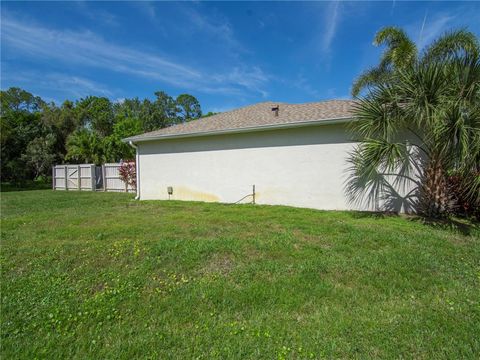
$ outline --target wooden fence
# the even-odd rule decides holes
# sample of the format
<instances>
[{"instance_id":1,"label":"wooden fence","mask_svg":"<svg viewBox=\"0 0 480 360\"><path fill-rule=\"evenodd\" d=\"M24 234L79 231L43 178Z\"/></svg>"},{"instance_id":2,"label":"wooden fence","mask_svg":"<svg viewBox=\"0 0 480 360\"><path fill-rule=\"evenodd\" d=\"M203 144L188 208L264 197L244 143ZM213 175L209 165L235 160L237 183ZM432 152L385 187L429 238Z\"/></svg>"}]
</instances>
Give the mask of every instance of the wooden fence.
<instances>
[{"instance_id":1,"label":"wooden fence","mask_svg":"<svg viewBox=\"0 0 480 360\"><path fill-rule=\"evenodd\" d=\"M121 164L117 163L109 163L102 165L103 191L122 192L135 192L135 188L130 186L126 186L126 183L120 178L119 169Z\"/></svg>"},{"instance_id":2,"label":"wooden fence","mask_svg":"<svg viewBox=\"0 0 480 360\"><path fill-rule=\"evenodd\" d=\"M54 166L52 172L52 186L54 190L98 191L127 192L135 192L135 188L131 186L126 186L125 182L120 179L119 169L122 164L116 163L109 163L101 166L96 166L92 164L58 165Z\"/></svg>"}]
</instances>

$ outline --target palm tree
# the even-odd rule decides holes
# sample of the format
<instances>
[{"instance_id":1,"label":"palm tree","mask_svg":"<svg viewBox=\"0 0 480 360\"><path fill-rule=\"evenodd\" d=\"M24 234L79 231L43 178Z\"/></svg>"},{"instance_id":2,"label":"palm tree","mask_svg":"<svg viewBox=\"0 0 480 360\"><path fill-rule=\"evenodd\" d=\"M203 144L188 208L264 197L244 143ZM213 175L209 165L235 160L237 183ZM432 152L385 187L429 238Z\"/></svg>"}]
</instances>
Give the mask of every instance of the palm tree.
<instances>
[{"instance_id":1,"label":"palm tree","mask_svg":"<svg viewBox=\"0 0 480 360\"><path fill-rule=\"evenodd\" d=\"M67 151L66 160L72 160L78 162L101 164L105 160L104 152L104 148L102 140L97 134L98 133L85 129L80 129L70 135L67 140Z\"/></svg>"},{"instance_id":2,"label":"palm tree","mask_svg":"<svg viewBox=\"0 0 480 360\"><path fill-rule=\"evenodd\" d=\"M366 194L376 200L391 189L388 180L394 176L396 182L410 181L415 184L414 190L417 200L414 205L417 211L432 217L445 216L452 208L453 204L449 195L448 176L454 174L459 176L463 195L476 206L480 206L480 66L478 42L474 35L463 30L449 33L437 40L419 56L415 46L400 29L388 28L381 31L376 38L377 43L387 43L388 47L379 66L362 75L354 84L354 91L368 88L368 94L359 99L355 110L357 121L352 123L352 128L361 138L360 144L351 155L352 173L347 189L354 199Z\"/></svg>"}]
</instances>

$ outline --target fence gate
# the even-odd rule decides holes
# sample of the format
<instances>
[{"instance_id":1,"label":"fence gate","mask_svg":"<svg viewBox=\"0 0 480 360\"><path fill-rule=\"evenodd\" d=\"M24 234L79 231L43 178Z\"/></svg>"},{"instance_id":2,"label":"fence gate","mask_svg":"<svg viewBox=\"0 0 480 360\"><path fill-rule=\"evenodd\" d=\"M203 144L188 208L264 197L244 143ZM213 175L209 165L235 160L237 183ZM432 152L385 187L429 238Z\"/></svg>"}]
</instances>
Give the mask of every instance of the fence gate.
<instances>
[{"instance_id":1,"label":"fence gate","mask_svg":"<svg viewBox=\"0 0 480 360\"><path fill-rule=\"evenodd\" d=\"M95 191L96 184L95 169L95 164L82 164L80 165L58 165L53 167L53 190L82 190Z\"/></svg>"}]
</instances>

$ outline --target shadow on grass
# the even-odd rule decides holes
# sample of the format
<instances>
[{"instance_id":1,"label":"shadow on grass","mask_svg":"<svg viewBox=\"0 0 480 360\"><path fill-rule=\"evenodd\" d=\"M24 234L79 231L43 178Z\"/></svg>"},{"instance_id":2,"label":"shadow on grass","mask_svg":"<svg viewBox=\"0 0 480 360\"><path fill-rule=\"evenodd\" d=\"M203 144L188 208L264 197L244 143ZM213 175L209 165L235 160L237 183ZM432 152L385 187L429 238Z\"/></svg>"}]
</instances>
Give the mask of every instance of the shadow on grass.
<instances>
[{"instance_id":1,"label":"shadow on grass","mask_svg":"<svg viewBox=\"0 0 480 360\"><path fill-rule=\"evenodd\" d=\"M352 211L351 214L352 218L357 219L383 219L391 217L402 217L407 219L410 221L420 223L424 225L439 229L443 229L458 232L464 235L470 236L475 230L475 234L480 231L480 222L472 219L460 218L451 218L441 219L427 218L417 215L410 215L404 214L400 215L394 212L379 212L357 211Z\"/></svg>"},{"instance_id":2,"label":"shadow on grass","mask_svg":"<svg viewBox=\"0 0 480 360\"><path fill-rule=\"evenodd\" d=\"M48 182L28 181L29 182L16 183L2 182L0 185L0 192L13 192L22 191L43 190L52 189L52 184Z\"/></svg>"},{"instance_id":3,"label":"shadow on grass","mask_svg":"<svg viewBox=\"0 0 480 360\"><path fill-rule=\"evenodd\" d=\"M397 213L393 212L370 211L352 211L351 214L352 218L357 219L364 219L368 218L375 219L381 219L389 217L395 217L399 216Z\"/></svg>"},{"instance_id":4,"label":"shadow on grass","mask_svg":"<svg viewBox=\"0 0 480 360\"><path fill-rule=\"evenodd\" d=\"M480 231L480 223L474 220L455 218L438 219L421 217L422 216L413 216L408 219L411 221L418 222L425 225L429 226L433 228L449 230L453 231L458 232L464 235L470 236L475 229L475 232Z\"/></svg>"}]
</instances>

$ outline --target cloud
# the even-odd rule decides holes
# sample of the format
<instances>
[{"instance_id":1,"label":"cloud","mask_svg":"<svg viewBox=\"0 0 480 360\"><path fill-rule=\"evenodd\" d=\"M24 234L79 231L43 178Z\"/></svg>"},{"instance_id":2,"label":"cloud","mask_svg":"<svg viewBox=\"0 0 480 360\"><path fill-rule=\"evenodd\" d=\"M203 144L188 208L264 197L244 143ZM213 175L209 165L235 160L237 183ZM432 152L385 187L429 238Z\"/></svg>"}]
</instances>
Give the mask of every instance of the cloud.
<instances>
[{"instance_id":1,"label":"cloud","mask_svg":"<svg viewBox=\"0 0 480 360\"><path fill-rule=\"evenodd\" d=\"M197 31L200 31L211 37L221 41L223 45L238 51L246 52L246 50L235 37L233 29L227 19L215 13L211 13L207 16L204 15L193 6L182 7L184 15L189 19L188 23Z\"/></svg>"},{"instance_id":2,"label":"cloud","mask_svg":"<svg viewBox=\"0 0 480 360\"><path fill-rule=\"evenodd\" d=\"M35 92L49 90L59 94L63 98L70 96L77 98L93 95L111 97L117 92L113 91L104 85L98 82L82 77L61 73L46 73L34 71L23 72L9 71L2 74L3 82L12 84L30 89L33 87ZM58 103L58 99L51 99Z\"/></svg>"},{"instance_id":3,"label":"cloud","mask_svg":"<svg viewBox=\"0 0 480 360\"><path fill-rule=\"evenodd\" d=\"M109 12L105 11L103 11L96 9L98 10L85 12L85 16L95 21L112 27L116 27L120 26L120 24L117 17Z\"/></svg>"},{"instance_id":4,"label":"cloud","mask_svg":"<svg viewBox=\"0 0 480 360\"><path fill-rule=\"evenodd\" d=\"M48 81L55 84L58 87L63 90L67 89L74 92L77 92L77 97L85 96L92 94L100 94L106 96L112 96L113 92L103 85L97 82L84 78L76 76L70 76L62 74L50 74L47 78Z\"/></svg>"},{"instance_id":5,"label":"cloud","mask_svg":"<svg viewBox=\"0 0 480 360\"><path fill-rule=\"evenodd\" d=\"M312 36L308 41L301 45L301 50L296 52L296 56L311 58L313 56L325 67L327 71L330 69L332 54L332 50L334 46L334 42L338 29L339 24L341 20L341 6L340 1L335 1L331 2L319 2L309 3L307 8L309 12L320 12L317 23L312 29ZM288 37L286 41L290 42Z\"/></svg>"},{"instance_id":6,"label":"cloud","mask_svg":"<svg viewBox=\"0 0 480 360\"><path fill-rule=\"evenodd\" d=\"M182 85L188 79L201 78L200 74L194 70L157 56L107 42L90 32L55 31L32 25L28 25L5 17L2 23L2 40L11 47L33 56L58 60L66 62L105 68L120 72L142 76L165 81L174 85Z\"/></svg>"},{"instance_id":7,"label":"cloud","mask_svg":"<svg viewBox=\"0 0 480 360\"><path fill-rule=\"evenodd\" d=\"M432 20L428 19L428 14L426 13L423 19L418 36L417 46L420 50L429 44L439 36L446 31L448 26L452 25L452 22L455 18L455 16L449 15L438 15Z\"/></svg>"},{"instance_id":8,"label":"cloud","mask_svg":"<svg viewBox=\"0 0 480 360\"><path fill-rule=\"evenodd\" d=\"M325 18L325 27L323 32L322 43L322 51L325 53L329 53L331 50L331 44L334 39L340 19L339 1L334 1L329 4L327 10Z\"/></svg>"},{"instance_id":9,"label":"cloud","mask_svg":"<svg viewBox=\"0 0 480 360\"><path fill-rule=\"evenodd\" d=\"M310 96L316 99L320 98L321 96L318 90L313 87L312 86L305 76L301 73L299 73L296 79L291 83L295 86L294 87L304 92Z\"/></svg>"},{"instance_id":10,"label":"cloud","mask_svg":"<svg viewBox=\"0 0 480 360\"><path fill-rule=\"evenodd\" d=\"M396 0L393 0L392 3L390 14L391 15L393 15L396 4Z\"/></svg>"},{"instance_id":11,"label":"cloud","mask_svg":"<svg viewBox=\"0 0 480 360\"><path fill-rule=\"evenodd\" d=\"M87 1L77 1L73 3L75 6L76 12L89 19L101 24L113 27L117 27L120 25L117 16L107 11L96 8L91 8Z\"/></svg>"},{"instance_id":12,"label":"cloud","mask_svg":"<svg viewBox=\"0 0 480 360\"><path fill-rule=\"evenodd\" d=\"M263 85L268 81L270 77L263 72L260 68L255 66L251 68L244 68L236 67L230 72L226 74L221 74L213 75L212 78L216 81L222 83L233 83L238 84L245 88L253 90L260 93L264 97L268 97L268 92L263 89Z\"/></svg>"},{"instance_id":13,"label":"cloud","mask_svg":"<svg viewBox=\"0 0 480 360\"><path fill-rule=\"evenodd\" d=\"M1 27L2 31L2 42L5 46L5 53L10 53L13 49L36 59L54 60L70 65L94 67L151 80L160 81L179 88L205 92L223 91L233 94L241 92L257 92L263 95L268 78L259 67L242 65L227 69L222 73L213 73L209 70L205 71L199 68L195 68L183 63L177 59L170 59L165 56L149 51L144 51L106 41L90 31L61 31L46 28L32 23L21 22L11 17L3 16Z\"/></svg>"},{"instance_id":14,"label":"cloud","mask_svg":"<svg viewBox=\"0 0 480 360\"><path fill-rule=\"evenodd\" d=\"M422 50L429 45L448 30L466 28L470 24L470 29L475 32L475 25L479 23L480 17L477 12L468 7L462 7L454 11L430 13L426 11L423 16L415 21L405 26L406 31L416 43L419 50Z\"/></svg>"},{"instance_id":15,"label":"cloud","mask_svg":"<svg viewBox=\"0 0 480 360\"><path fill-rule=\"evenodd\" d=\"M138 1L134 3L140 11L147 15L151 20L155 20L157 16L155 5L154 3L147 1Z\"/></svg>"}]
</instances>

